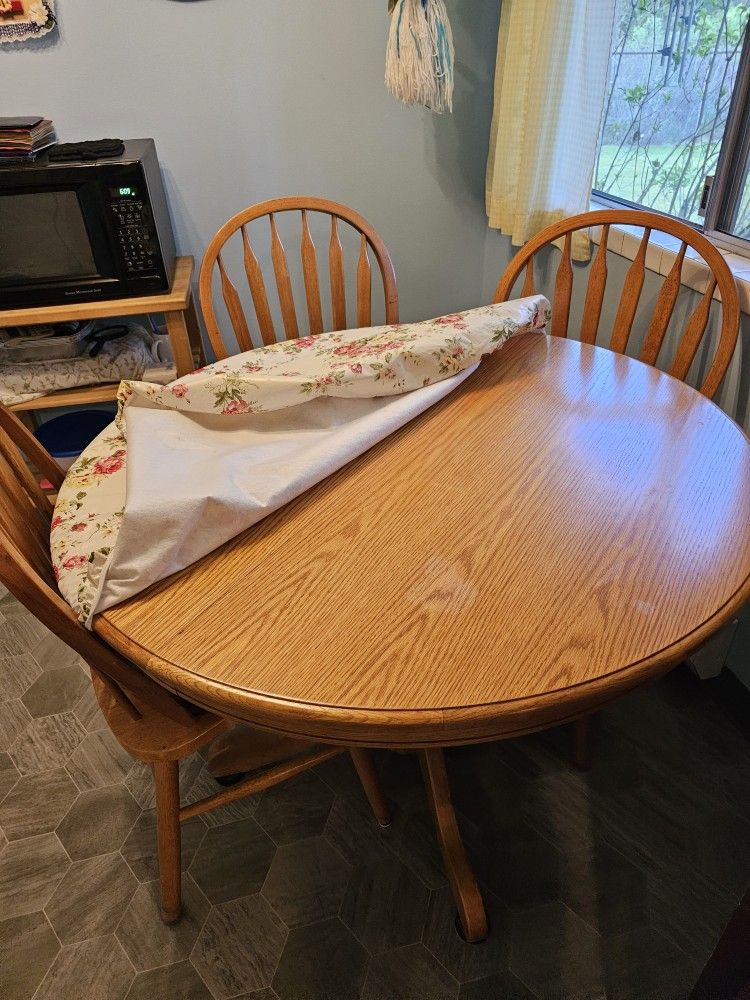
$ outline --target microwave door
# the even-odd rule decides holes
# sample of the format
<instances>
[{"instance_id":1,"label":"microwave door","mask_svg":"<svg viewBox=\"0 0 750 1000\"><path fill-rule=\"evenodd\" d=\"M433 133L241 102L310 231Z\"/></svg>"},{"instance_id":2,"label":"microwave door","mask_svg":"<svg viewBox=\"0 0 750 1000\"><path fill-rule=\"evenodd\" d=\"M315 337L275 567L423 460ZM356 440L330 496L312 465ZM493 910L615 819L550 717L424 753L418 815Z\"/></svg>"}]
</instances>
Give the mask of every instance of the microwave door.
<instances>
[{"instance_id":1,"label":"microwave door","mask_svg":"<svg viewBox=\"0 0 750 1000\"><path fill-rule=\"evenodd\" d=\"M107 285L118 285L120 280L111 246L100 220L103 216L97 185L90 182L57 186L29 187L0 193L0 287L21 294L25 291L43 296L46 290L58 297L100 295L107 298Z\"/></svg>"}]
</instances>

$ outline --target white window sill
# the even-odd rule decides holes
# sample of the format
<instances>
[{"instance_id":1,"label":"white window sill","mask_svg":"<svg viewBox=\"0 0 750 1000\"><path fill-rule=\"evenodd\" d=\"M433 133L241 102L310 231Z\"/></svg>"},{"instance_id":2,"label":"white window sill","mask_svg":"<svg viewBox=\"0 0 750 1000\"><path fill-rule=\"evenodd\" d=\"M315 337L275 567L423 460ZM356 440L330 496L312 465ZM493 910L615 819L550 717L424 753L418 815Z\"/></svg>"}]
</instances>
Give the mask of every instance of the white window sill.
<instances>
[{"instance_id":1,"label":"white window sill","mask_svg":"<svg viewBox=\"0 0 750 1000\"><path fill-rule=\"evenodd\" d=\"M646 267L653 272L666 276L676 260L681 244L679 240L666 233L654 231L651 235L645 261ZM608 250L631 260L635 259L643 234L643 229L638 226L617 226L610 227L607 243ZM724 257L737 282L740 305L743 312L750 314L750 257L728 251L721 247L717 247ZM687 247L681 274L681 284L702 293L707 289L709 269L697 252L691 247ZM598 245L601 235L601 227L592 227L591 238ZM601 210L604 205L592 201L590 210ZM714 294L714 298L719 299L718 290Z\"/></svg>"}]
</instances>

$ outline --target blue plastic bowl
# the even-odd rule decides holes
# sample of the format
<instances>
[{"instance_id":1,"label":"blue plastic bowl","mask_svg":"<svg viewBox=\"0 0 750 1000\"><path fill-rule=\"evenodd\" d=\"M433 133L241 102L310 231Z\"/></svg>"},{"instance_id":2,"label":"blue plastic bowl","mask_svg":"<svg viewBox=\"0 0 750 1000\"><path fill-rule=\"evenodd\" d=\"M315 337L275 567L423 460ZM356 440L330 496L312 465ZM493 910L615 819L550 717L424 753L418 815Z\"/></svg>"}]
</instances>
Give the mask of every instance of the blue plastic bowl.
<instances>
[{"instance_id":1,"label":"blue plastic bowl","mask_svg":"<svg viewBox=\"0 0 750 1000\"><path fill-rule=\"evenodd\" d=\"M98 409L92 410L88 409L68 412L53 418L39 426L34 432L36 437L52 456L59 460L72 459L78 456L99 433L113 421L113 413Z\"/></svg>"}]
</instances>

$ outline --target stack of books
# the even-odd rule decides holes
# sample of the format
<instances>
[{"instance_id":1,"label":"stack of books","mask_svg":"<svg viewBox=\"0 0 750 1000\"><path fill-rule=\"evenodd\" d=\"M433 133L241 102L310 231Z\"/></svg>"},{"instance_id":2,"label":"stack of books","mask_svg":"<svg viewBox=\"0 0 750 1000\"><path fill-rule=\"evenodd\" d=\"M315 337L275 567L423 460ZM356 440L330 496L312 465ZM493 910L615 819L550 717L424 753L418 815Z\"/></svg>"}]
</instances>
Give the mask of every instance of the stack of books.
<instances>
[{"instance_id":1,"label":"stack of books","mask_svg":"<svg viewBox=\"0 0 750 1000\"><path fill-rule=\"evenodd\" d=\"M0 160L5 161L9 159L18 160L34 160L40 151L56 143L56 135L54 126L52 121L38 116L29 117L0 117Z\"/></svg>"}]
</instances>

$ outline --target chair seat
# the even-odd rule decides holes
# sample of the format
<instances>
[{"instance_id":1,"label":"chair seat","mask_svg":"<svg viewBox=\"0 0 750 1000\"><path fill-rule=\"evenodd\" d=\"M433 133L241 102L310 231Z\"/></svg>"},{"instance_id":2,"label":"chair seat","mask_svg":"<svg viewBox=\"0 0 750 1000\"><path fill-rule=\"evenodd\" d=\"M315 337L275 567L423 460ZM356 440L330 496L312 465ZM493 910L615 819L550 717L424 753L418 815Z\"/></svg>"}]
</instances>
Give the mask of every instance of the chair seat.
<instances>
[{"instance_id":1,"label":"chair seat","mask_svg":"<svg viewBox=\"0 0 750 1000\"><path fill-rule=\"evenodd\" d=\"M212 742L208 760L208 767L213 776L218 777L256 771L319 748L316 744L264 731L251 726L237 725L231 721L208 712L198 713L192 723L187 725L171 720L148 705L137 704L142 716L140 720L132 719L98 676L93 674L94 691L105 719L122 746L135 757L148 761L183 758Z\"/></svg>"},{"instance_id":2,"label":"chair seat","mask_svg":"<svg viewBox=\"0 0 750 1000\"><path fill-rule=\"evenodd\" d=\"M208 712L200 712L191 723L183 724L173 720L146 704L139 702L137 707L142 716L141 720L134 720L114 697L97 673L92 673L93 686L101 710L109 726L120 743L132 756L148 762L179 759L188 756L207 744L231 725L229 721Z\"/></svg>"}]
</instances>

